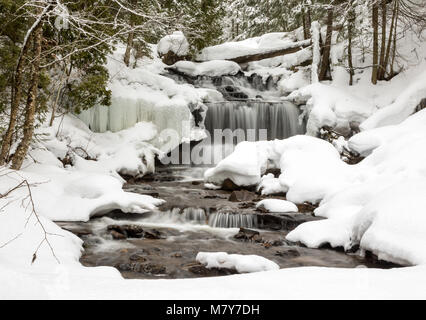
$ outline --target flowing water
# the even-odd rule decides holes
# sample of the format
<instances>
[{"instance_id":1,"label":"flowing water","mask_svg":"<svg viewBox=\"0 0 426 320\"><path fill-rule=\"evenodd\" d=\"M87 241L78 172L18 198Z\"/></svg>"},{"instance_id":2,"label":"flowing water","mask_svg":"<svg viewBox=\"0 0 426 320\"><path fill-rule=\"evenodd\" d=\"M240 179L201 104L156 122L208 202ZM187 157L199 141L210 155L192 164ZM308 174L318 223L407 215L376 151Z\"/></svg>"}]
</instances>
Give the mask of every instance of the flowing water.
<instances>
[{"instance_id":1,"label":"flowing water","mask_svg":"<svg viewBox=\"0 0 426 320\"><path fill-rule=\"evenodd\" d=\"M204 189L200 176L204 168L177 167L159 169L155 179L149 180L132 181L124 186L127 191L158 196L168 202L160 210L140 215L122 213L118 211L112 212L106 216L93 219L87 223L61 223L62 227L75 233L84 240L85 253L81 258L81 263L86 266L115 266L125 278L140 279L169 279L214 276L225 276L236 272L231 270L206 269L194 260L198 252L224 252L248 255L252 254L262 256L275 262L282 268L291 268L305 266L315 266L345 268L370 267L381 268L396 267L393 265L380 262L371 257L362 257L357 254L349 254L328 248L310 249L295 243L288 242L284 237L300 223L319 219L308 212L296 214L266 214L256 211L254 204L263 197L253 194L253 201L239 202L229 201L230 191ZM141 228L144 234L141 238L133 237L115 238L111 230L120 227L132 226L133 230ZM255 238L249 239L238 237L240 226L259 233Z\"/></svg>"}]
</instances>

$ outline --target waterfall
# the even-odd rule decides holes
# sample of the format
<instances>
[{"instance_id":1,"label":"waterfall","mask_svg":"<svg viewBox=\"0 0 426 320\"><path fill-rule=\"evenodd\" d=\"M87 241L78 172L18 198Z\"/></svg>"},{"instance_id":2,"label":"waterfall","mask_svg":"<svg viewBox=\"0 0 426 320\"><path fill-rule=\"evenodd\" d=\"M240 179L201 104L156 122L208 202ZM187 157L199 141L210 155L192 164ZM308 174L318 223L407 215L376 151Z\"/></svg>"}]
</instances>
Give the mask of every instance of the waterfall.
<instances>
[{"instance_id":1,"label":"waterfall","mask_svg":"<svg viewBox=\"0 0 426 320\"><path fill-rule=\"evenodd\" d=\"M213 228L257 228L258 225L257 216L253 214L244 214L229 212L217 212L209 213L209 211L201 208L188 207L183 209L175 208L165 212L160 212L152 213L142 218L142 221L146 223L155 223L180 224L191 223L197 225L208 225Z\"/></svg>"},{"instance_id":2,"label":"waterfall","mask_svg":"<svg viewBox=\"0 0 426 320\"><path fill-rule=\"evenodd\" d=\"M267 140L284 139L299 134L304 134L305 129L304 124L299 122L299 111L297 107L289 102L275 102L253 101L226 101L224 102L207 104L208 109L205 121L205 126L208 131L213 134L214 129L230 129L233 131L237 129L243 129L246 133L248 129L255 129L257 133L259 129L267 129Z\"/></svg>"},{"instance_id":3,"label":"waterfall","mask_svg":"<svg viewBox=\"0 0 426 320\"><path fill-rule=\"evenodd\" d=\"M257 216L250 214L226 213L212 213L209 217L209 225L214 228L257 228Z\"/></svg>"}]
</instances>

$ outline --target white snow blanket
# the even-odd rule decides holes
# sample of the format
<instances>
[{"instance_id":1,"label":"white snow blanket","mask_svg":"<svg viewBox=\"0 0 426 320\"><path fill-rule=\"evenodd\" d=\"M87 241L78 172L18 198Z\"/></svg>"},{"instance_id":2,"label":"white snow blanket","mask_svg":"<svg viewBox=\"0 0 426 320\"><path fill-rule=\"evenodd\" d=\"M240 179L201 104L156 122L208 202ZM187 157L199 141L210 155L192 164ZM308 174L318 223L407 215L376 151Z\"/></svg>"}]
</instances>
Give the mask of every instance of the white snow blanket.
<instances>
[{"instance_id":1,"label":"white snow blanket","mask_svg":"<svg viewBox=\"0 0 426 320\"><path fill-rule=\"evenodd\" d=\"M261 201L256 204L256 208L262 208L269 212L276 213L291 213L298 212L298 207L293 203L289 201L277 199L266 199Z\"/></svg>"},{"instance_id":2,"label":"white snow blanket","mask_svg":"<svg viewBox=\"0 0 426 320\"><path fill-rule=\"evenodd\" d=\"M206 253L208 252L201 252L196 255L196 260L208 268L219 268L235 270L239 273L248 273L265 271L278 270L279 266L274 262L263 257L255 255L248 255L228 254L224 252Z\"/></svg>"}]
</instances>

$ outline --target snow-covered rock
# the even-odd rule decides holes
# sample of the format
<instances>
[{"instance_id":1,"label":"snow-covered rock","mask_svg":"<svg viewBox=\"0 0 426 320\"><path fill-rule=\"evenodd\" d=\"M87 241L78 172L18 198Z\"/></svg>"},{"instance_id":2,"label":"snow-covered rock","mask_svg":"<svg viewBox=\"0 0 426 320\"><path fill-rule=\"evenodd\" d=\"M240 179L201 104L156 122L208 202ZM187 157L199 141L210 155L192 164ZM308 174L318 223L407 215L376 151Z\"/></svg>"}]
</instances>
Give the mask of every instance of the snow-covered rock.
<instances>
[{"instance_id":1,"label":"snow-covered rock","mask_svg":"<svg viewBox=\"0 0 426 320\"><path fill-rule=\"evenodd\" d=\"M279 266L274 262L263 257L255 255L248 255L228 254L224 252L219 252L211 253L201 252L197 254L196 260L208 268L220 268L236 270L239 273L248 273L265 271L278 270Z\"/></svg>"},{"instance_id":2,"label":"snow-covered rock","mask_svg":"<svg viewBox=\"0 0 426 320\"><path fill-rule=\"evenodd\" d=\"M179 31L175 31L173 34L165 36L159 41L158 46L158 52L161 56L171 52L178 56L185 56L189 54L189 44L183 32Z\"/></svg>"},{"instance_id":3,"label":"snow-covered rock","mask_svg":"<svg viewBox=\"0 0 426 320\"><path fill-rule=\"evenodd\" d=\"M267 211L267 212L278 213L287 213L298 212L298 207L293 203L289 201L277 199L266 199L261 201L256 204L256 208L261 208Z\"/></svg>"}]
</instances>

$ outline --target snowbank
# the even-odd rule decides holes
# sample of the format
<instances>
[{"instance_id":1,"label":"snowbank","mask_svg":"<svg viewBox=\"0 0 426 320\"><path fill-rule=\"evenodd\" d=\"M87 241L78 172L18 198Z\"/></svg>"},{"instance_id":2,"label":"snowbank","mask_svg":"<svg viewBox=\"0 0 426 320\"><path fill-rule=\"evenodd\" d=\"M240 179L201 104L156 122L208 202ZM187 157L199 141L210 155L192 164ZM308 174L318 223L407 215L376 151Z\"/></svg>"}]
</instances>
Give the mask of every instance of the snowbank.
<instances>
[{"instance_id":1,"label":"snowbank","mask_svg":"<svg viewBox=\"0 0 426 320\"><path fill-rule=\"evenodd\" d=\"M298 212L298 210L297 206L293 203L289 201L276 199L266 199L261 201L256 204L256 208L261 208L267 211L268 212L279 213L283 213Z\"/></svg>"},{"instance_id":2,"label":"snowbank","mask_svg":"<svg viewBox=\"0 0 426 320\"><path fill-rule=\"evenodd\" d=\"M189 44L184 34L180 31L175 31L172 35L168 35L164 37L159 41L158 46L158 54L163 55L172 52L178 56L187 56L189 53Z\"/></svg>"},{"instance_id":3,"label":"snowbank","mask_svg":"<svg viewBox=\"0 0 426 320\"><path fill-rule=\"evenodd\" d=\"M350 122L356 122L360 123L367 119L376 109L372 102L359 96L348 94L347 89L321 84L323 83L315 83L293 92L286 98L297 104L302 104L306 103L305 110L309 116L307 124L307 134L316 136L322 127L327 126L335 129L345 134L351 130ZM285 90L286 81L282 84Z\"/></svg>"},{"instance_id":4,"label":"snowbank","mask_svg":"<svg viewBox=\"0 0 426 320\"><path fill-rule=\"evenodd\" d=\"M239 273L247 273L277 270L280 268L276 263L265 258L260 256L252 255L248 255L228 254L224 252L209 253L201 252L197 254L196 260L208 268L220 268L236 270Z\"/></svg>"},{"instance_id":5,"label":"snowbank","mask_svg":"<svg viewBox=\"0 0 426 320\"><path fill-rule=\"evenodd\" d=\"M231 61L221 60L214 60L210 61L201 63L196 63L189 61L180 61L176 63L172 66L167 68L189 75L193 77L202 76L218 77L226 75L235 75L241 71L240 66L236 63Z\"/></svg>"},{"instance_id":6,"label":"snowbank","mask_svg":"<svg viewBox=\"0 0 426 320\"><path fill-rule=\"evenodd\" d=\"M384 127L366 131L354 136L349 142L349 146L355 151L368 157L356 165L348 165L341 160L338 151L330 144L322 140L307 136L298 136L280 141L249 143L235 151L230 157L225 159L215 168L206 173L206 180L220 185L227 177L237 184L255 183L269 191L287 192L287 199L296 203L311 202L320 204L315 214L329 219L303 224L289 234L287 238L292 241L299 241L310 247L318 247L327 243L335 247L351 248L359 244L362 250L370 250L382 259L405 264L425 264L426 226L422 213L426 176L426 153L423 148L426 143L426 109L410 117L399 125ZM264 168L272 164L281 169L282 173L278 180L271 176L261 177ZM251 160L245 166L246 158Z\"/></svg>"}]
</instances>

